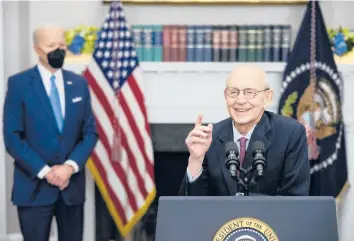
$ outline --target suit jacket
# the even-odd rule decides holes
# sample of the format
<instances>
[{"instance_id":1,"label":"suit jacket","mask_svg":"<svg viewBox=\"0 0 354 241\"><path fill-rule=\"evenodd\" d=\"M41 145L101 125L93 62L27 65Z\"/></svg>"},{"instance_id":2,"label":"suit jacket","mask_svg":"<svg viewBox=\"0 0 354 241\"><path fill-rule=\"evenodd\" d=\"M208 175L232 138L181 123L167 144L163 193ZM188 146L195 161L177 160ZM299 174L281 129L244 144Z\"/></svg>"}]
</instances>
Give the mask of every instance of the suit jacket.
<instances>
[{"instance_id":1,"label":"suit jacket","mask_svg":"<svg viewBox=\"0 0 354 241\"><path fill-rule=\"evenodd\" d=\"M48 205L54 203L60 194L68 205L82 204L85 199L85 164L98 139L95 120L91 109L90 94L87 82L83 76L64 70L63 74L65 93L65 103L66 113L62 133L58 129L50 102L37 67L35 67L10 77L8 81L8 87L4 107L3 128L5 145L8 152L15 160L14 177L12 196L13 203L18 206L31 206ZM61 192L58 187L50 185L46 180L37 178L38 172L46 165L51 166L61 164L70 159L78 164L79 172L72 175L69 186ZM72 101L77 97L81 97L81 101Z\"/></svg>"},{"instance_id":2,"label":"suit jacket","mask_svg":"<svg viewBox=\"0 0 354 241\"><path fill-rule=\"evenodd\" d=\"M262 180L256 184L249 192L265 195L284 195L295 196L309 195L310 177L310 166L308 158L307 140L305 129L302 124L293 119L265 111L261 119L255 128L252 134L243 163L243 167L247 168L252 165L253 160L252 153L252 146L255 141L262 141L265 145L265 156L267 163L264 176ZM203 165L203 170L201 176L190 184L186 174L180 189L180 195L203 196L203 195L220 196L233 196L239 191L236 182L232 178L229 171L225 166L225 144L230 141L233 141L232 119L228 118L214 125L213 132L213 139L210 147L204 158Z\"/></svg>"}]
</instances>

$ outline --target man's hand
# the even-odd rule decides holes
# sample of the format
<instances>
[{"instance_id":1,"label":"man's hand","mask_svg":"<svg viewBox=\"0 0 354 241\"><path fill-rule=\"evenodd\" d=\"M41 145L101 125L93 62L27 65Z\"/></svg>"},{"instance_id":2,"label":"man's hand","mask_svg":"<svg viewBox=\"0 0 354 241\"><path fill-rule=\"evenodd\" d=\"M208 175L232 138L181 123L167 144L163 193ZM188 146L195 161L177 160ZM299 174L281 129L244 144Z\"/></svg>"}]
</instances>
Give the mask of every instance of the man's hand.
<instances>
[{"instance_id":1,"label":"man's hand","mask_svg":"<svg viewBox=\"0 0 354 241\"><path fill-rule=\"evenodd\" d=\"M53 185L54 185L53 182L55 178L55 174L52 169L45 175L45 177L48 183L52 184Z\"/></svg>"},{"instance_id":2,"label":"man's hand","mask_svg":"<svg viewBox=\"0 0 354 241\"><path fill-rule=\"evenodd\" d=\"M194 129L190 132L185 141L186 146L187 145L190 155L188 162L188 169L193 177L198 173L202 167L202 164L204 157L210 146L212 141L212 125L204 126L202 124L202 117L203 116L199 115L196 121Z\"/></svg>"},{"instance_id":3,"label":"man's hand","mask_svg":"<svg viewBox=\"0 0 354 241\"><path fill-rule=\"evenodd\" d=\"M74 172L74 168L71 166L67 164L62 164L64 165L56 165L52 167L51 166L51 170L46 176L46 178L50 184L57 186L61 189L59 190L64 190L68 185L71 177Z\"/></svg>"}]
</instances>

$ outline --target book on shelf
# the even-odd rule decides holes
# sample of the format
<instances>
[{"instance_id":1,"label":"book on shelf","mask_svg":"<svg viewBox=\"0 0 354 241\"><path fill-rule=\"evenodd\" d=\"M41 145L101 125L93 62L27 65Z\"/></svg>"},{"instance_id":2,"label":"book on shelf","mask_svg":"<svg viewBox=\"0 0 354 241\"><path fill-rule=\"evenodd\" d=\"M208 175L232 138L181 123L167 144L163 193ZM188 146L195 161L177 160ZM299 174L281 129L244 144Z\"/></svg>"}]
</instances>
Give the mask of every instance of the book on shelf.
<instances>
[{"instance_id":1,"label":"book on shelf","mask_svg":"<svg viewBox=\"0 0 354 241\"><path fill-rule=\"evenodd\" d=\"M290 51L291 41L291 25L132 25L133 38L140 62L286 62Z\"/></svg>"}]
</instances>

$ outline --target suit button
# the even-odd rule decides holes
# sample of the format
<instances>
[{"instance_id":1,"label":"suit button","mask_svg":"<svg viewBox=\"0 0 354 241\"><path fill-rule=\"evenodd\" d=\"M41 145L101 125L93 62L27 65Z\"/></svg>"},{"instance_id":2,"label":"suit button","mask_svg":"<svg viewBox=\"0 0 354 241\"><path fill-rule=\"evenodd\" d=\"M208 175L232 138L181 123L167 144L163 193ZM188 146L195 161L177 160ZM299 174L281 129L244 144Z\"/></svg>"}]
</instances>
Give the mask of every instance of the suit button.
<instances>
[{"instance_id":1,"label":"suit button","mask_svg":"<svg viewBox=\"0 0 354 241\"><path fill-rule=\"evenodd\" d=\"M59 160L59 156L56 156L56 160Z\"/></svg>"},{"instance_id":2,"label":"suit button","mask_svg":"<svg viewBox=\"0 0 354 241\"><path fill-rule=\"evenodd\" d=\"M64 138L61 136L62 135L58 136L58 140L60 141Z\"/></svg>"}]
</instances>

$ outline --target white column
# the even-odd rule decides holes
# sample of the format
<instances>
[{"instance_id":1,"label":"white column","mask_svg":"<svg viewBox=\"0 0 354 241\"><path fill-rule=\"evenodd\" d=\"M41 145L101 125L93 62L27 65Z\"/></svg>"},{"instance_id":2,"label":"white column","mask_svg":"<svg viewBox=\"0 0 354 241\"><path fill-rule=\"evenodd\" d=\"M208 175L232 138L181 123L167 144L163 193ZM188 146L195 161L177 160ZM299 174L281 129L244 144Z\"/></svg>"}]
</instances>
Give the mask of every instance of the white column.
<instances>
[{"instance_id":1,"label":"white column","mask_svg":"<svg viewBox=\"0 0 354 241\"><path fill-rule=\"evenodd\" d=\"M5 162L6 155L3 140L2 122L1 120L0 130L0 194L3 198L0 198L0 240L6 240L7 232L7 221L6 217L7 217L6 199L7 195L6 191L6 160ZM3 15L4 17L3 8L3 3L4 2L0 1L0 116L2 120L3 113L3 108L2 108L4 101L5 85L4 62L4 46L3 38L4 40L3 27Z\"/></svg>"},{"instance_id":2,"label":"white column","mask_svg":"<svg viewBox=\"0 0 354 241\"><path fill-rule=\"evenodd\" d=\"M89 170L86 167L86 199L84 211L84 239L82 240L89 241L95 241L96 230L95 223L96 216L95 215L95 187L93 178Z\"/></svg>"}]
</instances>

